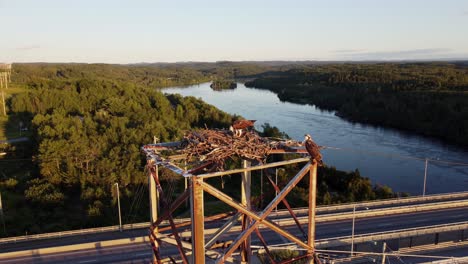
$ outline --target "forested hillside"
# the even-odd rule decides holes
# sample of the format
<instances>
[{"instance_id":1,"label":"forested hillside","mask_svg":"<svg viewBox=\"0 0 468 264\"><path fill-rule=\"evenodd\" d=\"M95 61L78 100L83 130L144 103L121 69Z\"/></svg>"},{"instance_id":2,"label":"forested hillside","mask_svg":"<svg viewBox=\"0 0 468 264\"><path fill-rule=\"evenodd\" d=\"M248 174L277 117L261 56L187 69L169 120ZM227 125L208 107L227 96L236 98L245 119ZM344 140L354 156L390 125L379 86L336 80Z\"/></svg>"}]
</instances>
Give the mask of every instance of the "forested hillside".
<instances>
[{"instance_id":1,"label":"forested hillside","mask_svg":"<svg viewBox=\"0 0 468 264\"><path fill-rule=\"evenodd\" d=\"M165 96L151 87L186 84L205 80L204 75L192 70L162 70L106 65L68 65L14 65L13 84L27 86L27 92L16 95L9 103L9 114L15 122L21 121L32 131L33 141L30 146L33 159L26 163L34 164L27 177L20 176L12 183L1 182L12 194L1 192L11 213L6 212L7 225L13 230L28 230L34 232L110 224L116 224L114 183L118 182L121 186L123 206L128 211L137 194L141 196L141 185L146 183L144 171L144 160L139 150L142 145L153 142L154 136L163 141L179 140L186 130L198 127L226 127L233 121L231 116L193 97ZM138 221L148 213L133 211ZM17 213L13 213L12 207L21 208ZM22 200L21 191L26 198Z\"/></svg>"},{"instance_id":2,"label":"forested hillside","mask_svg":"<svg viewBox=\"0 0 468 264\"><path fill-rule=\"evenodd\" d=\"M36 64L14 64L13 70L14 82L23 84L36 85L47 88L49 84L55 87L66 84L71 81L88 80L92 80L96 81L103 80L111 80L115 82L127 82L136 85L151 87L162 87L193 84L211 80L209 74L204 74L198 70L190 67L169 65L164 67L162 66L143 66L121 65L97 64L44 64L38 63Z\"/></svg>"},{"instance_id":3,"label":"forested hillside","mask_svg":"<svg viewBox=\"0 0 468 264\"><path fill-rule=\"evenodd\" d=\"M436 63L403 64L391 63L380 64L350 64L318 65L283 71L271 72L246 84L247 86L268 89L276 92L281 100L302 103L313 104L323 109L335 110L339 116L353 121L393 127L412 131L425 135L434 136L453 143L468 144L468 67L463 64Z\"/></svg>"},{"instance_id":4,"label":"forested hillside","mask_svg":"<svg viewBox=\"0 0 468 264\"><path fill-rule=\"evenodd\" d=\"M123 219L124 223L147 221L148 216L145 159L140 152L140 146L153 142L155 136L160 142L179 140L185 131L201 127L218 128L227 128L237 116L231 116L195 98L175 95L165 95L155 89L169 85L181 85L205 81L218 71L221 76L232 76L234 67L228 65L218 70L214 64L207 68L190 68L186 66L139 66L60 64L14 64L13 85L25 91L12 96L8 103L9 127L17 127L20 122L30 137L31 141L15 145L1 146L9 154L0 158L0 190L2 195L7 231L1 236L8 236L118 224L115 183L119 183ZM319 170L319 203L328 203L392 197L394 195L389 188L372 185L368 178L361 177L358 171L348 173L325 167ZM307 183L301 183L295 193L290 196L292 206L304 205L308 200L306 195ZM226 192L238 197L239 180L235 177L225 177ZM264 136L282 137L287 136L275 127L264 125ZM175 196L183 190L184 181L165 181L172 183L170 195ZM224 206L216 209L216 201L208 197L207 213L230 210ZM279 176L281 186L297 168L287 168ZM258 202L260 196L259 176L252 194ZM266 186L264 190L266 198L274 196L274 189ZM247 75L260 69L248 67L241 72ZM162 177L170 178L171 174L162 171Z\"/></svg>"}]
</instances>

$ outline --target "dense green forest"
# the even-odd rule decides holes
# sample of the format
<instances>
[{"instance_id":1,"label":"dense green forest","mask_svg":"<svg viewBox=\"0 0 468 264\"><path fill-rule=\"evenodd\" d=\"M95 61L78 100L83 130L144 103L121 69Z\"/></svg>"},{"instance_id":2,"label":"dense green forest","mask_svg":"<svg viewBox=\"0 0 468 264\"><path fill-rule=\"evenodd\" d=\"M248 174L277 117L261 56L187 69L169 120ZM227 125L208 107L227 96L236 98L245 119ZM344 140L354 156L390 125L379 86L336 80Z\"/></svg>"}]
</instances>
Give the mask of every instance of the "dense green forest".
<instances>
[{"instance_id":1,"label":"dense green forest","mask_svg":"<svg viewBox=\"0 0 468 264\"><path fill-rule=\"evenodd\" d=\"M468 145L468 68L465 64L445 63L382 63L378 64L337 64L305 66L299 69L292 69L284 71L275 71L262 74L256 79L246 83L247 86L272 90L284 101L313 104L323 109L336 110L338 115L349 120L410 130L425 135L437 137L453 143Z\"/></svg>"},{"instance_id":2,"label":"dense green forest","mask_svg":"<svg viewBox=\"0 0 468 264\"><path fill-rule=\"evenodd\" d=\"M27 86L27 91L11 98L9 108L10 122L22 121L32 132L32 141L28 150L26 145L14 152L16 156L3 158L1 165L7 171L1 184L8 235L21 234L20 229L32 233L54 230L115 224L115 191L112 187L117 181L120 185L123 207L129 208L136 195L142 196L141 191L146 183L144 172L144 160L139 150L143 144L152 143L154 135L162 141L178 140L186 130L198 127L228 127L233 117L193 97L166 96L154 89L149 88L150 84L157 86L186 84L205 80L202 74L188 70L164 70L104 65L14 65L13 84ZM147 212L131 212L136 215L135 220L146 220ZM25 172L15 174L26 166L31 168ZM26 161L17 160L33 156L32 160ZM24 162L22 166L16 166L20 162Z\"/></svg>"},{"instance_id":3,"label":"dense green forest","mask_svg":"<svg viewBox=\"0 0 468 264\"><path fill-rule=\"evenodd\" d=\"M118 224L115 185L119 183L124 223L147 221L148 216L145 159L140 152L140 146L152 142L155 137L162 141L171 141L180 139L185 131L202 127L217 128L227 127L238 117L229 115L193 97L182 97L178 95L164 95L155 88L171 85L182 85L205 81L212 78L216 72L232 72L230 66L222 69L193 68L173 65L138 66L69 64L14 64L11 86L23 87L24 91L16 94L8 100L9 127L17 127L20 122L27 128L30 141L12 145L4 145L0 147L8 155L0 157L0 191L2 195L6 232L1 232L2 236L8 236ZM358 171L348 173L325 167L319 170L319 203L329 203L393 197L393 193L386 187L373 186L369 180L360 176ZM299 206L307 202L307 183L303 183L290 198L292 205ZM239 178L226 178L226 192L238 195ZM277 128L265 125L263 131L264 135L286 137ZM183 181L167 182L171 186L174 197L183 190ZM279 174L281 182L285 182L297 168L287 167ZM265 188L265 197L272 197L274 190ZM258 182L254 194L259 199ZM245 74L258 71L248 69ZM216 213L215 207L208 213ZM162 171L162 176L171 174Z\"/></svg>"}]
</instances>

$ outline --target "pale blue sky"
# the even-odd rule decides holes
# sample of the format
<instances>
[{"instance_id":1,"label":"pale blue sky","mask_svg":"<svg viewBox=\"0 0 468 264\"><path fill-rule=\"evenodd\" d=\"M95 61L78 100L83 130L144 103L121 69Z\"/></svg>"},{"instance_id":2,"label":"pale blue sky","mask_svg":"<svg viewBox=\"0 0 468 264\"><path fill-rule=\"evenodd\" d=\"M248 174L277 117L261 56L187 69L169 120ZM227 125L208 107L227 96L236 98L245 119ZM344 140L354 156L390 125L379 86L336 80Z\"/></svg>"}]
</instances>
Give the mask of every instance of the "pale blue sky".
<instances>
[{"instance_id":1,"label":"pale blue sky","mask_svg":"<svg viewBox=\"0 0 468 264\"><path fill-rule=\"evenodd\" d=\"M0 0L0 20L2 27L0 41L0 62L94 62L117 63L236 60L375 60L426 59L457 58L468 59L468 0L315 0L249 1L207 1L203 0L185 1L165 1L73 0Z\"/></svg>"}]
</instances>

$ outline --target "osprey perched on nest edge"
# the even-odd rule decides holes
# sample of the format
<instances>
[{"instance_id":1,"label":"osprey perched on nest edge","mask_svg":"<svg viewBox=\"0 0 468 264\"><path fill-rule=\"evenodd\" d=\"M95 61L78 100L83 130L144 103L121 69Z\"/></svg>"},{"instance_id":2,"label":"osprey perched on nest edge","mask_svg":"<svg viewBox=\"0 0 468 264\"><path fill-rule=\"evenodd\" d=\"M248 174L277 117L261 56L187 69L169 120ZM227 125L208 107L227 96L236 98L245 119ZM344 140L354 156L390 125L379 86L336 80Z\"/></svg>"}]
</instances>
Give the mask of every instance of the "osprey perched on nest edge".
<instances>
[{"instance_id":1,"label":"osprey perched on nest edge","mask_svg":"<svg viewBox=\"0 0 468 264\"><path fill-rule=\"evenodd\" d=\"M240 137L242 134L244 129L246 129L250 127L253 127L256 120L236 120L230 127L230 131L234 133L234 136Z\"/></svg>"},{"instance_id":2,"label":"osprey perched on nest edge","mask_svg":"<svg viewBox=\"0 0 468 264\"><path fill-rule=\"evenodd\" d=\"M305 137L305 142L304 140L305 147L310 156L312 161L316 161L320 166L323 165L322 159L322 155L320 153L320 147L314 142L309 134L306 134Z\"/></svg>"}]
</instances>

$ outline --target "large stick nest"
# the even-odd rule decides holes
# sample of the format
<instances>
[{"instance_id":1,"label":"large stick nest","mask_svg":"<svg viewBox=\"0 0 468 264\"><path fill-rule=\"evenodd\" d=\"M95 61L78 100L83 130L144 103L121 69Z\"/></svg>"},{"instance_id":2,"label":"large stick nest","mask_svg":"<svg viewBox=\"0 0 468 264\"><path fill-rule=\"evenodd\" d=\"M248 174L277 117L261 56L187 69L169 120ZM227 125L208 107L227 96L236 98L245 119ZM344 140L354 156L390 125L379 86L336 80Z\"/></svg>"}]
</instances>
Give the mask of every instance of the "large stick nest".
<instances>
[{"instance_id":1,"label":"large stick nest","mask_svg":"<svg viewBox=\"0 0 468 264\"><path fill-rule=\"evenodd\" d=\"M270 142L266 139L261 137L255 132L245 131L240 137L235 137L231 131L225 130L206 130L192 131L188 132L184 137L183 144L183 152L191 162L195 160L204 162L206 164L210 164L210 170L224 170L224 164L228 158L232 158L236 156L246 160L263 162L266 158L271 150Z\"/></svg>"}]
</instances>

